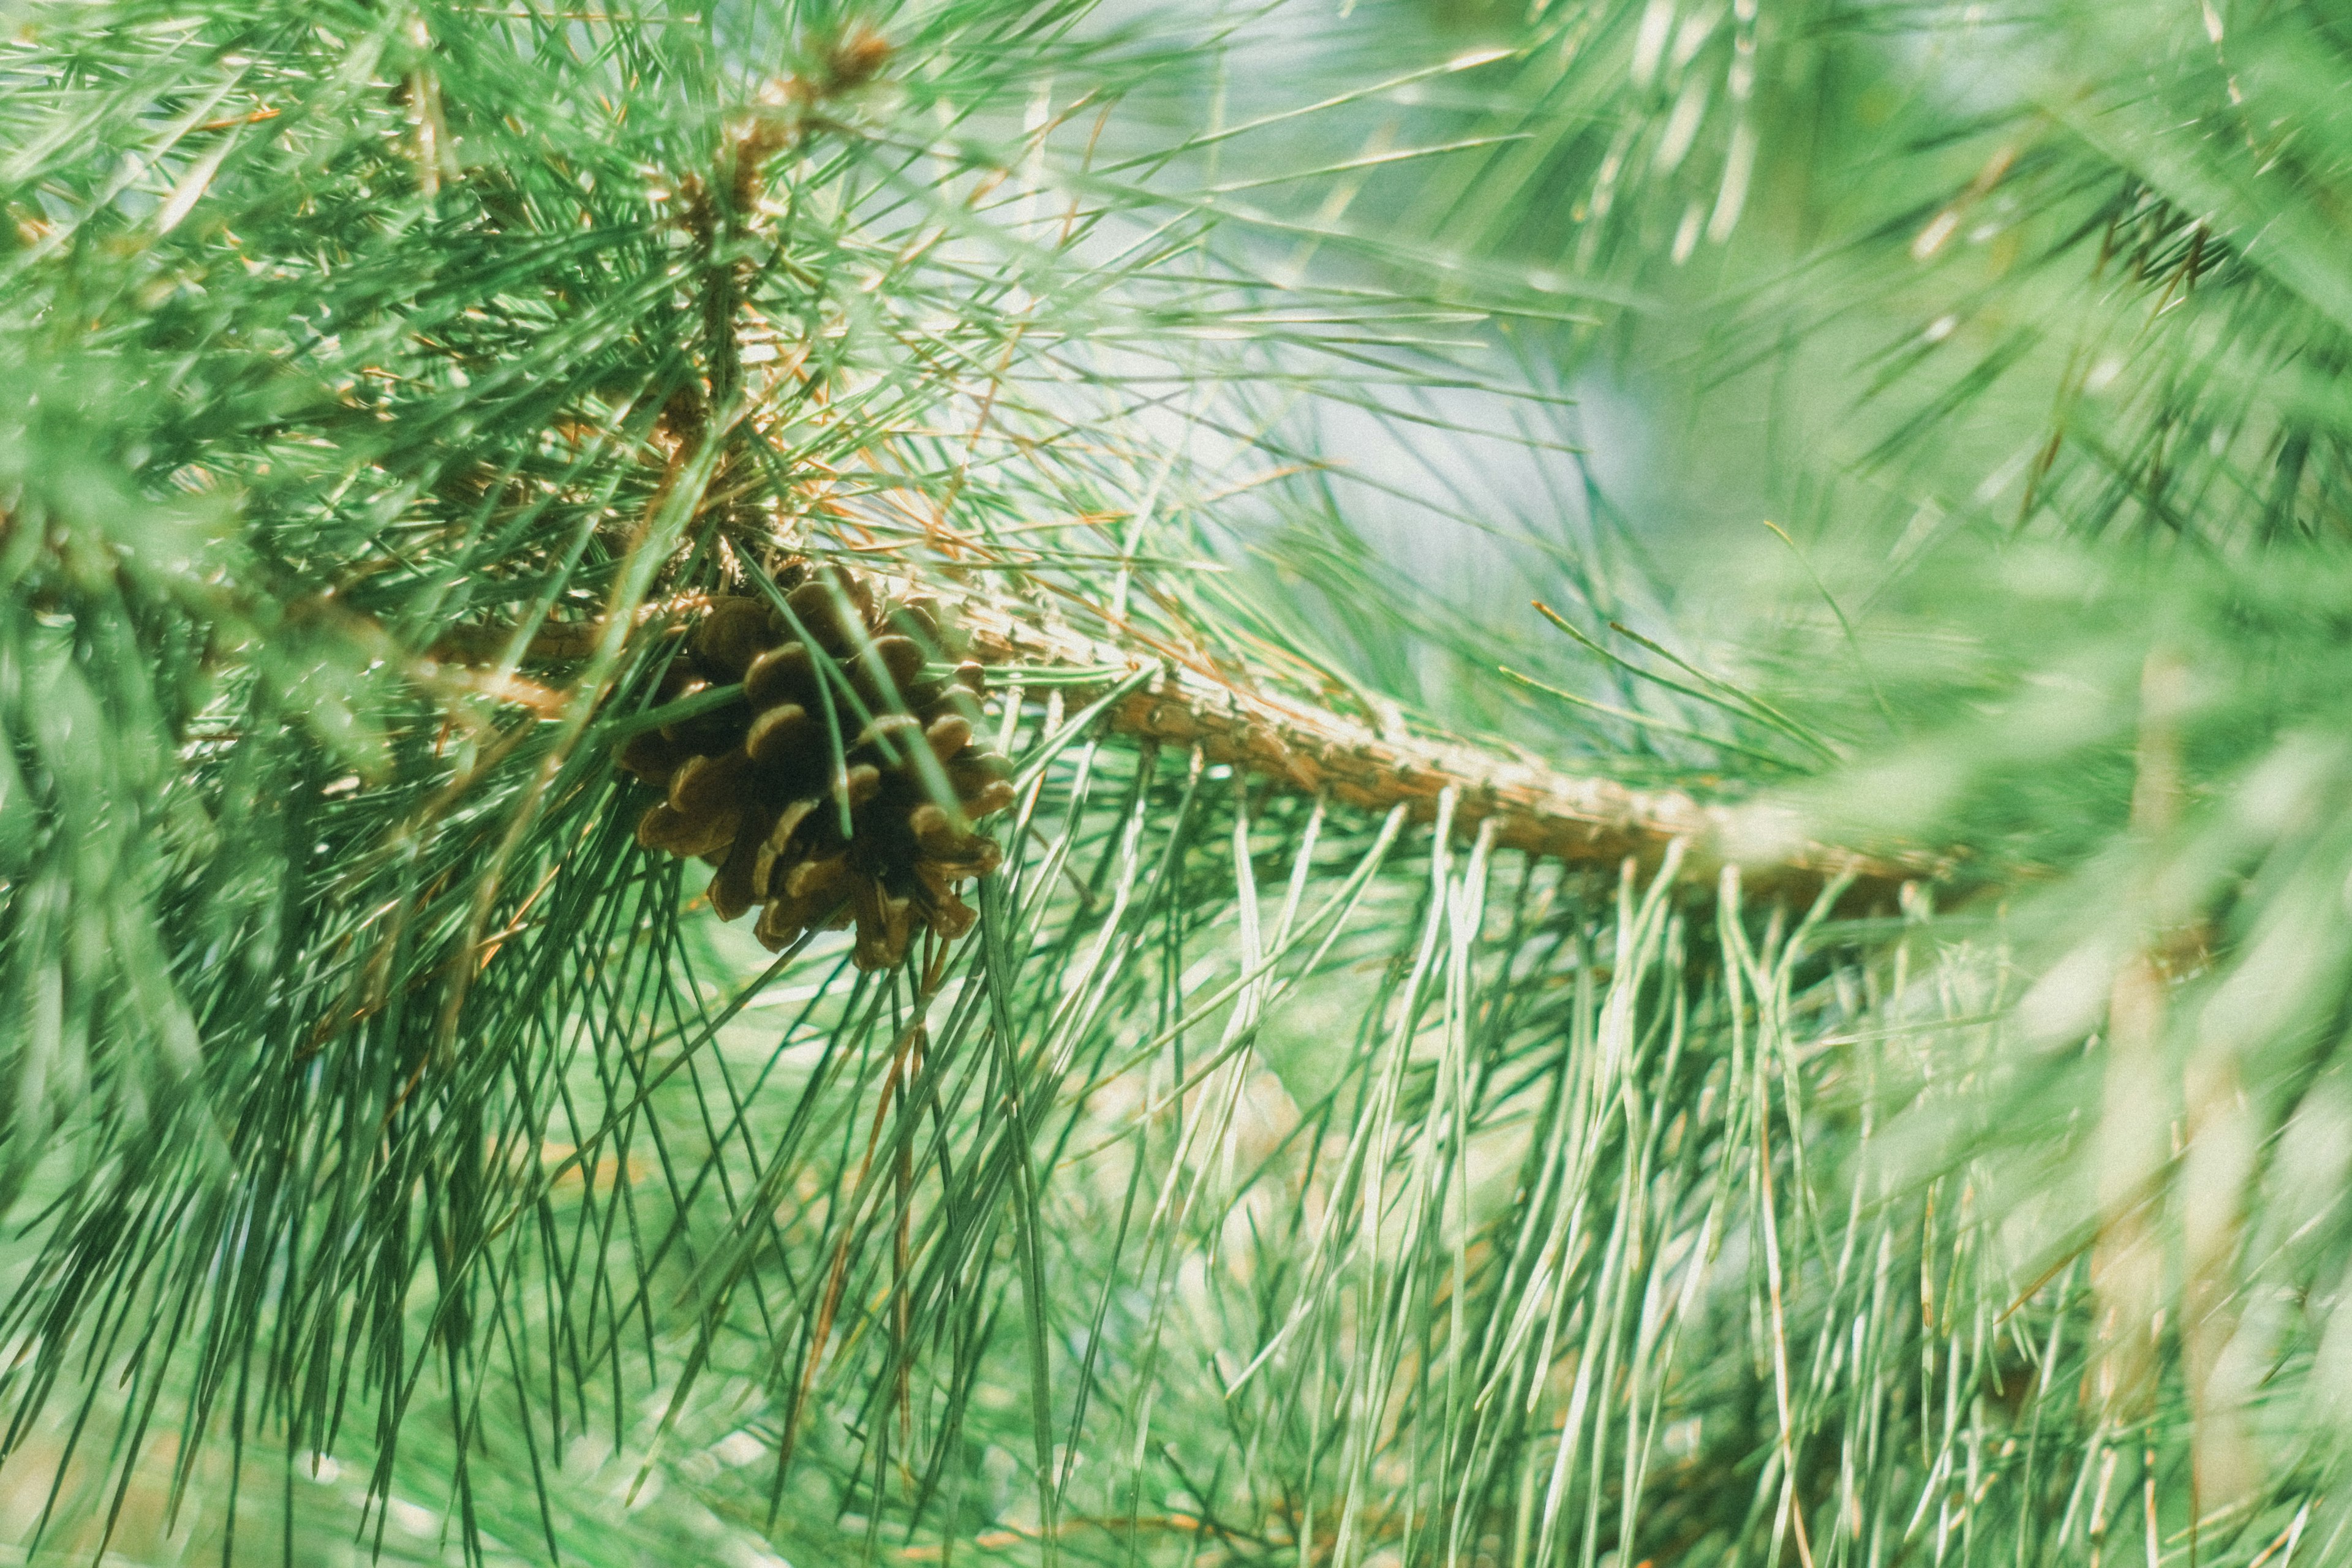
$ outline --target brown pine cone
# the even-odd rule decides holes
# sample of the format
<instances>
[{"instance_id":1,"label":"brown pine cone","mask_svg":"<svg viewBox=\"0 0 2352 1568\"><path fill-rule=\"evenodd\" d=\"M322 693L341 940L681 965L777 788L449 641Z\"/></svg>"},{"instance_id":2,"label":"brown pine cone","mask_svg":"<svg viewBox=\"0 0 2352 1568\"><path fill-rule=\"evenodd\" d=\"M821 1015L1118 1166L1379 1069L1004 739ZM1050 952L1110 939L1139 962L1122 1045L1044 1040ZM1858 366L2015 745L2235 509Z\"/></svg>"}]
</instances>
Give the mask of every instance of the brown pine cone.
<instances>
[{"instance_id":1,"label":"brown pine cone","mask_svg":"<svg viewBox=\"0 0 2352 1568\"><path fill-rule=\"evenodd\" d=\"M921 600L879 605L864 582L830 569L790 588L783 615L762 597L716 598L665 679L663 701L740 682L742 700L630 738L617 753L622 768L667 792L638 822L643 845L716 865L709 897L723 920L760 908L755 933L771 951L782 949L812 926L857 926L855 963L867 970L901 963L918 928L952 941L967 932L976 918L955 885L994 869L1002 850L971 824L1012 803L1006 760L972 739L985 682L980 665L966 661L949 680L924 679L921 668L940 654L937 618Z\"/></svg>"}]
</instances>

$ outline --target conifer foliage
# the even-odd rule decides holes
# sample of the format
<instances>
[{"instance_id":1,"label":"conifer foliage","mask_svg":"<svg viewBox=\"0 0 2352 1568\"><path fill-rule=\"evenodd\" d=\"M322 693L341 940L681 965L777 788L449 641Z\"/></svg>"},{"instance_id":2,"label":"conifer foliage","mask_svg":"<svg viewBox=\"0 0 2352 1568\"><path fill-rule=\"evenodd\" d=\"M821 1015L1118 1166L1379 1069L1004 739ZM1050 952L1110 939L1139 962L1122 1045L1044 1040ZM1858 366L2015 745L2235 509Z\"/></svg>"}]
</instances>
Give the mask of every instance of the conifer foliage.
<instances>
[{"instance_id":1,"label":"conifer foliage","mask_svg":"<svg viewBox=\"0 0 2352 1568\"><path fill-rule=\"evenodd\" d=\"M576 9L530 0L38 0L0 15L0 1525L32 1551L150 1561L1293 1563L1337 1567L2174 1561L2274 1568L2342 1554L2349 1089L2344 484L2347 37L2328 5L1898 6L1810 0L1128 11L1062 0ZM1652 474L1601 484L1557 387L1653 411ZM1473 605L1398 565L1431 537L1485 542L1514 575Z\"/></svg>"}]
</instances>

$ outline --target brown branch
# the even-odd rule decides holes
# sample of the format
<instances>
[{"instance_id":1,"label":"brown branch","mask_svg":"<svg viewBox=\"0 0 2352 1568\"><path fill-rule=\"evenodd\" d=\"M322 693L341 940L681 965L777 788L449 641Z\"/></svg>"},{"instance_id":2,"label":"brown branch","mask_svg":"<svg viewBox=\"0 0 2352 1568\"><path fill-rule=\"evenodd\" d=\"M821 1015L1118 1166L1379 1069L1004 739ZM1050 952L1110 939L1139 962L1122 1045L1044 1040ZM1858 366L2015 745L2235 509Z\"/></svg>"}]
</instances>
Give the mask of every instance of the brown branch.
<instances>
[{"instance_id":1,"label":"brown branch","mask_svg":"<svg viewBox=\"0 0 2352 1568\"><path fill-rule=\"evenodd\" d=\"M1956 857L1913 851L1864 853L1811 838L1794 807L1769 802L1709 804L1678 789L1637 789L1612 779L1562 773L1541 759L1499 742L1410 733L1400 724L1379 729L1320 705L1238 683L1172 648L1158 658L1009 608L987 596L927 584L924 588L951 601L973 656L1016 682L1023 668L1118 670L1098 683L1065 689L1082 701L1148 669L1154 677L1114 703L1107 717L1116 733L1203 750L1211 763L1238 765L1279 786L1374 811L1405 804L1416 820L1432 820L1443 792L1455 790L1454 828L1471 837L1492 817L1496 846L1575 863L1656 867L1675 841L1685 844L1682 876L1708 881L1736 865L1747 890L1808 898L1835 877L1852 878L1847 901L1872 905L1895 899L1904 883L1947 881L1958 868ZM524 658L536 663L585 657L602 637L602 622L551 623L530 638ZM433 656L452 662L495 663L515 644L512 627L457 628L435 643ZM682 595L645 606L639 622L689 614L706 602L702 595Z\"/></svg>"},{"instance_id":2,"label":"brown branch","mask_svg":"<svg viewBox=\"0 0 2352 1568\"><path fill-rule=\"evenodd\" d=\"M442 663L473 666L494 666L507 658L514 647L518 628L511 625L452 626L443 633L427 650L428 657ZM520 662L535 664L560 663L590 658L602 643L607 623L601 620L548 621L531 634L520 651ZM700 610L709 603L707 594L682 594L646 603L637 608L633 620L639 626L656 619L679 617Z\"/></svg>"},{"instance_id":3,"label":"brown branch","mask_svg":"<svg viewBox=\"0 0 2352 1568\"><path fill-rule=\"evenodd\" d=\"M1279 785L1376 811L1404 803L1417 820L1433 819L1442 793L1455 790L1454 829L1472 837L1492 817L1496 845L1572 862L1656 866L1675 841L1685 843L1684 877L1712 879L1726 867L1738 867L1745 888L1806 897L1839 876L1853 879L1849 900L1878 902L1896 896L1904 883L1946 880L1958 867L1954 857L1914 852L1863 853L1811 839L1795 808L1773 803L1709 804L1679 790L1640 790L1611 779L1563 774L1538 759L1500 742L1411 734L1397 726L1382 731L1316 704L1236 685L1189 662L1170 659L1152 681L1116 701L1108 717L1118 733L1202 749L1211 762L1239 765ZM1045 626L980 600L967 600L958 607L976 656L1015 679L1020 667L1149 669L1156 662L1067 628Z\"/></svg>"}]
</instances>

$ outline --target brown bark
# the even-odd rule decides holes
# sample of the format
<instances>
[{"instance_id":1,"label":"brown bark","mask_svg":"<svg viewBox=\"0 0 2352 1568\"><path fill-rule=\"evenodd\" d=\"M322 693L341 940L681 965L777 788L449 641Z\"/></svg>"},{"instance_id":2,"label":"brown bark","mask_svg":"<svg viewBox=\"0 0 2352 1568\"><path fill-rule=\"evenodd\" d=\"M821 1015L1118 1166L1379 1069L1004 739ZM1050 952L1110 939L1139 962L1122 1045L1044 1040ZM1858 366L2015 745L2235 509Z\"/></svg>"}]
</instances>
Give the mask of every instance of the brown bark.
<instances>
[{"instance_id":1,"label":"brown bark","mask_svg":"<svg viewBox=\"0 0 2352 1568\"><path fill-rule=\"evenodd\" d=\"M1495 845L1574 862L1655 866L1676 839L1686 843L1683 877L1710 885L1724 866L1736 863L1749 889L1808 898L1834 877L1852 877L1851 900L1891 900L1904 883L1944 880L1956 868L1952 858L1923 853L1863 853L1811 838L1793 808L1769 803L1712 804L1678 790L1635 788L1610 779L1565 773L1502 742L1409 733L1400 724L1381 729L1314 703L1246 686L1213 673L1204 660L1141 658L1118 645L1010 614L992 605L969 603L958 606L978 658L1000 668L999 683L1017 679L1020 668L1123 668L1130 674L1160 665L1150 682L1118 700L1108 715L1115 731L1182 746L1200 745L1213 763L1233 763L1278 785L1376 811L1405 802L1418 820L1432 820L1442 791L1458 791L1454 829L1467 837L1493 818ZM1119 683L1115 676L1093 689L1098 693Z\"/></svg>"},{"instance_id":2,"label":"brown bark","mask_svg":"<svg viewBox=\"0 0 2352 1568\"><path fill-rule=\"evenodd\" d=\"M943 591L976 658L994 668L998 687L1018 684L1024 671L1113 670L1098 681L1061 688L1076 706L1149 670L1150 679L1115 701L1106 716L1114 732L1181 747L1200 746L1212 763L1237 765L1276 786L1379 812L1404 803L1417 821L1432 821L1442 792L1457 791L1454 830L1468 838L1493 818L1495 845L1540 857L1613 867L1628 859L1653 870L1676 839L1685 842L1684 879L1711 886L1725 865L1738 865L1750 891L1809 900L1834 878L1851 878L1845 902L1864 906L1893 902L1905 883L1947 881L1958 868L1955 857L1915 851L1860 852L1812 838L1794 808L1768 802L1711 804L1677 789L1640 789L1612 779L1563 773L1522 749L1499 741L1410 732L1401 722L1378 728L1319 703L1264 689L1181 650L1155 646L1142 652L1011 609L991 599ZM455 628L434 645L433 656L452 663L492 663L513 645L512 627ZM551 623L528 641L527 661L559 661L585 655L602 637L600 623ZM692 613L705 600L690 595L646 605L639 622Z\"/></svg>"}]
</instances>

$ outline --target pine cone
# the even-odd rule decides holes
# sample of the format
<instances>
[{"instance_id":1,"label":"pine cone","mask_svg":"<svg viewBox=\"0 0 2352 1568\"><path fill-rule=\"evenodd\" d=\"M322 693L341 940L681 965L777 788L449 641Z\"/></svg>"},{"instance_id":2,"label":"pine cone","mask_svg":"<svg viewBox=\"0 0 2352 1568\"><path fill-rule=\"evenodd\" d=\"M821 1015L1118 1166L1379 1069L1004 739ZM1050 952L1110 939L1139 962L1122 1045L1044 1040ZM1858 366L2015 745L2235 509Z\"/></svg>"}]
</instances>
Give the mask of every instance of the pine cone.
<instances>
[{"instance_id":1,"label":"pine cone","mask_svg":"<svg viewBox=\"0 0 2352 1568\"><path fill-rule=\"evenodd\" d=\"M760 908L755 934L771 950L782 950L812 926L856 926L856 963L870 971L901 963L918 928L952 941L967 932L976 918L955 887L998 866L1000 847L971 824L1012 803L1006 760L972 740L985 679L978 663L964 662L948 680L923 679L922 666L940 654L937 619L921 600L877 605L868 586L848 574L827 570L790 588L783 615L763 598L719 597L692 631L662 689L664 701L740 682L743 700L630 738L617 754L623 769L667 792L638 822L640 844L716 865L709 900L723 920Z\"/></svg>"}]
</instances>

